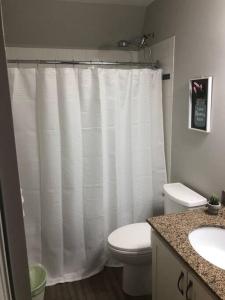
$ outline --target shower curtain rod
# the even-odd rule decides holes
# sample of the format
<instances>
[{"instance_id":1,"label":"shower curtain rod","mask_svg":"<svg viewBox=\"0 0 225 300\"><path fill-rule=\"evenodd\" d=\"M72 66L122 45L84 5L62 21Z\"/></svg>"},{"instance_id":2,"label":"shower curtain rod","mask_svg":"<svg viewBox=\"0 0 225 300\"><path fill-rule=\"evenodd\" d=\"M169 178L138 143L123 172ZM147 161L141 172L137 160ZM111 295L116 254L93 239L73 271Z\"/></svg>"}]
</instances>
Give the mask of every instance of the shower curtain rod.
<instances>
[{"instance_id":1,"label":"shower curtain rod","mask_svg":"<svg viewBox=\"0 0 225 300\"><path fill-rule=\"evenodd\" d=\"M65 60L43 60L15 59L10 59L9 58L8 63L12 63L19 64L17 63L26 64L57 64L76 65L87 65L92 66L90 65L99 66L126 66L131 67L129 66L140 68L145 68L157 69L161 68L159 62L153 63L145 63L139 62L141 63L135 62L117 62L97 61L85 61Z\"/></svg>"}]
</instances>

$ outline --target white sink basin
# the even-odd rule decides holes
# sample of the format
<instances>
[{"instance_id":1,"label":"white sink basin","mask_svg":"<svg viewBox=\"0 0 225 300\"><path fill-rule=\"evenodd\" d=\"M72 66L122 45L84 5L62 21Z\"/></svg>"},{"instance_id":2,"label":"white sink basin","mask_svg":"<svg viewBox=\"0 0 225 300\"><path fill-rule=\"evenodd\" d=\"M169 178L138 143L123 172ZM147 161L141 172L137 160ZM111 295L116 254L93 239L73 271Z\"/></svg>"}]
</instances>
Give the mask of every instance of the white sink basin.
<instances>
[{"instance_id":1,"label":"white sink basin","mask_svg":"<svg viewBox=\"0 0 225 300\"><path fill-rule=\"evenodd\" d=\"M225 270L225 229L217 227L202 227L192 231L189 235L189 240L192 246L197 253L209 262L220 268Z\"/></svg>"}]
</instances>

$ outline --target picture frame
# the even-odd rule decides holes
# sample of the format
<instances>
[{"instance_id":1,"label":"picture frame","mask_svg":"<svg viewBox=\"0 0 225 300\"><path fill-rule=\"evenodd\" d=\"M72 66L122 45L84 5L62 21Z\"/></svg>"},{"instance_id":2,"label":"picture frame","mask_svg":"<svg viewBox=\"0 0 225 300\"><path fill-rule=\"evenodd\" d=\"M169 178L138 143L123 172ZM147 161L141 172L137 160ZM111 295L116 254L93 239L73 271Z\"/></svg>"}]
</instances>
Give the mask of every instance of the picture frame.
<instances>
[{"instance_id":1,"label":"picture frame","mask_svg":"<svg viewBox=\"0 0 225 300\"><path fill-rule=\"evenodd\" d=\"M211 130L211 117L212 95L212 85L213 79L210 75L209 77L196 78L189 81L189 126L188 124L189 129L201 132L209 133Z\"/></svg>"}]
</instances>

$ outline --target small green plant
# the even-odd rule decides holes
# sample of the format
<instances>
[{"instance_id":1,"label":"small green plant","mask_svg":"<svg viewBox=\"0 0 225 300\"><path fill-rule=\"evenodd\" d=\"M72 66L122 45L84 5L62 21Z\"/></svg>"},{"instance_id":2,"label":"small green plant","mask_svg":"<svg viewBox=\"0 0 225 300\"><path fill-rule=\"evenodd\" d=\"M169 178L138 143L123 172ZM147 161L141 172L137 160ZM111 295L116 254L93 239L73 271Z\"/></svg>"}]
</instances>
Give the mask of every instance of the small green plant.
<instances>
[{"instance_id":1,"label":"small green plant","mask_svg":"<svg viewBox=\"0 0 225 300\"><path fill-rule=\"evenodd\" d=\"M209 202L208 200L209 204L214 205L219 205L220 204L220 200L218 196L217 195L213 195L209 198Z\"/></svg>"}]
</instances>

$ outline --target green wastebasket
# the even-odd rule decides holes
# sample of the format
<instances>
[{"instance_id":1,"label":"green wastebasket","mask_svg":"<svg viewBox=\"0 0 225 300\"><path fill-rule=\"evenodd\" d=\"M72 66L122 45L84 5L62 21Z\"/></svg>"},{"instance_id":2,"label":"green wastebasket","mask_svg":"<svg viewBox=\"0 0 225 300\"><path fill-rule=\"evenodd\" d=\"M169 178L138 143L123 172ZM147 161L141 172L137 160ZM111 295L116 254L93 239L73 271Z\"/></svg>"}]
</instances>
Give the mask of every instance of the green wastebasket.
<instances>
[{"instance_id":1,"label":"green wastebasket","mask_svg":"<svg viewBox=\"0 0 225 300\"><path fill-rule=\"evenodd\" d=\"M47 273L45 269L42 265L38 264L37 264L30 267L29 270L30 279L31 289L32 300L44 300L44 296L46 283L47 277Z\"/></svg>"}]
</instances>

